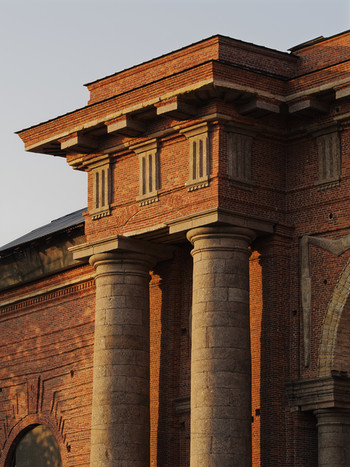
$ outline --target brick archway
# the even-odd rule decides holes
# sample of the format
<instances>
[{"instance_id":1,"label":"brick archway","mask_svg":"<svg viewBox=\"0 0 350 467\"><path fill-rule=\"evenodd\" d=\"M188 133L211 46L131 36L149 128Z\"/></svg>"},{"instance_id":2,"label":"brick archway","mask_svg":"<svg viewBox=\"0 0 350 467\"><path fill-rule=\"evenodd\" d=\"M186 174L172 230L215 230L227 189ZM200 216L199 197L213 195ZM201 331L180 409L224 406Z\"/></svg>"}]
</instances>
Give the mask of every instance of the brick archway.
<instances>
[{"instance_id":1,"label":"brick archway","mask_svg":"<svg viewBox=\"0 0 350 467\"><path fill-rule=\"evenodd\" d=\"M350 260L343 270L336 285L329 303L327 311L322 328L318 365L318 376L329 376L332 370L347 371L350 373L350 283Z\"/></svg>"},{"instance_id":2,"label":"brick archway","mask_svg":"<svg viewBox=\"0 0 350 467\"><path fill-rule=\"evenodd\" d=\"M13 454L17 444L24 434L34 427L41 425L46 426L52 433L57 443L59 450L63 467L68 467L67 450L61 435L55 424L52 422L51 418L46 416L29 415L24 418L12 428L9 436L4 447L0 461L0 467L10 467Z\"/></svg>"}]
</instances>

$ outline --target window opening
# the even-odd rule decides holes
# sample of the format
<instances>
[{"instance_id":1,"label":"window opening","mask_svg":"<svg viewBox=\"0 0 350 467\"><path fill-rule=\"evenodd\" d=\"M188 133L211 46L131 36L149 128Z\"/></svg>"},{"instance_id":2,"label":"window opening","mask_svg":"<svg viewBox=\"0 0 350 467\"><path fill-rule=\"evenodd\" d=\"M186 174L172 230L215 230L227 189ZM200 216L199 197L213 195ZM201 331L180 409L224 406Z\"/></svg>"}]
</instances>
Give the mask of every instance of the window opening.
<instances>
[{"instance_id":1,"label":"window opening","mask_svg":"<svg viewBox=\"0 0 350 467\"><path fill-rule=\"evenodd\" d=\"M38 425L26 432L17 444L12 458L11 467L62 467L62 462L58 445L56 440L50 429L47 427L42 425Z\"/></svg>"}]
</instances>

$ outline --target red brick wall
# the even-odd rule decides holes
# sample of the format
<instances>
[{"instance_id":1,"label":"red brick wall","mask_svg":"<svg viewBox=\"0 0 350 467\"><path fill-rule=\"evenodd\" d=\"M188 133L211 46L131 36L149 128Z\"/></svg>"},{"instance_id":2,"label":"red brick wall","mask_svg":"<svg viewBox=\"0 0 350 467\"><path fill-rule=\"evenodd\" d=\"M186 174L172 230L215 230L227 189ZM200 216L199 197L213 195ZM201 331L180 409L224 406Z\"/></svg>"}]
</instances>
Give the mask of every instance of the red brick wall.
<instances>
[{"instance_id":1,"label":"red brick wall","mask_svg":"<svg viewBox=\"0 0 350 467\"><path fill-rule=\"evenodd\" d=\"M58 439L66 466L86 466L89 462L89 452L92 382L92 365L94 330L94 308L95 294L94 281L88 279L39 295L40 289L64 281L75 280L91 271L89 267L79 270L73 270L32 285L8 292L7 298L23 292L36 292L32 298L19 300L16 304L2 307L0 318L0 334L1 338L0 353L0 387L0 450L6 448L0 459L0 465L4 465L4 457L14 436L19 434L19 427L25 428L26 423L46 423L51 426Z\"/></svg>"},{"instance_id":2,"label":"red brick wall","mask_svg":"<svg viewBox=\"0 0 350 467\"><path fill-rule=\"evenodd\" d=\"M237 65L262 70L279 75L289 75L295 72L296 59L288 54L249 44L222 36L215 36L155 59L107 77L87 85L90 92L90 104L131 90L138 87L142 87L152 82L197 66L209 60L220 60Z\"/></svg>"},{"instance_id":3,"label":"red brick wall","mask_svg":"<svg viewBox=\"0 0 350 467\"><path fill-rule=\"evenodd\" d=\"M148 228L212 208L222 208L232 212L264 219L273 225L274 234L256 239L251 260L251 305L253 452L254 466L313 466L317 464L316 425L313 415L291 411L284 384L289 381L317 377L320 341L325 314L340 274L350 257L349 251L339 257L314 246L309 247L312 287L311 320L311 358L309 367L304 366L304 335L300 291L300 238L305 235L336 239L348 234L350 210L348 201L350 189L350 133L347 121L350 103L347 99L335 100L335 90L326 90L332 80L339 84L349 76L348 53L350 33L345 34L296 50L290 55L220 37L215 37L89 85L92 105L21 133L26 145L38 144L46 139L58 140L85 125L85 130L97 119L102 123L114 112L154 99L155 104L147 110L155 117L144 119L145 135L131 140L123 136L102 136L99 149L103 152L114 146L110 153L113 184L112 215L95 221L86 215L86 233L88 242ZM190 349L188 319L191 300L191 267L190 246L184 243L178 247L173 260L158 265L151 274L151 465L188 466L189 450L189 413L181 410L181 402L189 393ZM74 390L70 374L73 356L78 356L86 367L86 401L91 395L91 355L93 292L93 287L81 292L77 290L61 297L51 296L44 306L39 302L8 310L8 326L1 331L6 336L2 350L5 356L5 343L21 363L14 344L21 338L15 327L15 311L23 330L42 329L52 309L52 326L69 339L82 335L89 343L67 351L70 360L62 366L67 372L59 373L68 402ZM209 187L188 193L186 185L189 168L189 143L180 130L209 118L211 163ZM158 132L161 183L158 203L140 207L137 202L139 179L138 157L127 146L139 143ZM318 158L315 131L335 123L339 124L342 153L341 185L321 190L318 185ZM230 184L228 179L226 142L228 125L252 131L252 184L243 188ZM197 116L187 122L154 115L160 96L178 92L185 86L194 86L206 79L216 81L216 85L186 96L197 109ZM284 100L277 115L242 115L240 108L256 95L267 101ZM306 99L311 91L330 111L324 112L287 113L291 98ZM77 436L77 426L82 422L87 438L88 408L84 414L64 424L67 441ZM23 360L28 366L27 374L19 365L18 384L27 384L24 375L39 374L38 363ZM63 361L64 346L55 334L52 346L58 345L57 354L48 349L51 360ZM23 291L40 291L41 283L23 286ZM33 343L29 337L23 355L27 358ZM88 207L92 207L92 183L89 179ZM81 440L77 439L68 456L72 459ZM81 155L87 165L97 154ZM63 280L65 275L47 280L47 284ZM36 310L30 322L25 310ZM5 380L10 363L8 360L3 368ZM46 376L48 361L44 356L43 367ZM81 450L83 460L89 450L84 446ZM226 83L226 88L220 91L219 81ZM69 322L74 304L75 319ZM44 399L46 412L51 414L48 403ZM11 291L7 297L15 297L16 291ZM67 275L81 274L75 270ZM70 161L78 156L69 154Z\"/></svg>"},{"instance_id":4,"label":"red brick wall","mask_svg":"<svg viewBox=\"0 0 350 467\"><path fill-rule=\"evenodd\" d=\"M189 253L190 245L176 249L173 260L161 263L155 268L150 285L150 297L151 327L150 331L151 347L151 465L180 466L189 465L189 444L190 416L189 409L182 411L179 407L179 401L190 397L190 336L189 319L191 306L192 288L192 259Z\"/></svg>"},{"instance_id":5,"label":"red brick wall","mask_svg":"<svg viewBox=\"0 0 350 467\"><path fill-rule=\"evenodd\" d=\"M260 428L261 430L260 421L261 406L260 399L260 379L261 357L261 324L263 305L262 298L262 281L261 266L259 262L259 253L255 251L251 254L249 274L250 274L250 291L251 295L250 304L250 319L251 341L251 351L252 383L252 463L254 467L260 467Z\"/></svg>"},{"instance_id":6,"label":"red brick wall","mask_svg":"<svg viewBox=\"0 0 350 467\"><path fill-rule=\"evenodd\" d=\"M189 141L183 136L166 138L160 142L159 157L161 165L160 176L159 202L144 206L140 206L136 199L139 194L139 159L135 153L129 153L118 157L112 165L113 195L111 206L113 215L93 221L90 217L86 217L86 233L88 241L97 240L111 235L140 230L150 226L160 224L217 206L217 187L216 174L218 170L218 133L214 129L210 132L212 161L211 170L213 176L209 187L191 192L188 192L186 184L189 178ZM89 204L92 205L93 187L93 180L90 172L89 181Z\"/></svg>"},{"instance_id":7,"label":"red brick wall","mask_svg":"<svg viewBox=\"0 0 350 467\"><path fill-rule=\"evenodd\" d=\"M323 68L339 62L345 61L349 60L350 34L340 34L319 43L311 44L293 52L293 54L299 57L298 66L298 74L301 74L311 72L317 69Z\"/></svg>"}]
</instances>

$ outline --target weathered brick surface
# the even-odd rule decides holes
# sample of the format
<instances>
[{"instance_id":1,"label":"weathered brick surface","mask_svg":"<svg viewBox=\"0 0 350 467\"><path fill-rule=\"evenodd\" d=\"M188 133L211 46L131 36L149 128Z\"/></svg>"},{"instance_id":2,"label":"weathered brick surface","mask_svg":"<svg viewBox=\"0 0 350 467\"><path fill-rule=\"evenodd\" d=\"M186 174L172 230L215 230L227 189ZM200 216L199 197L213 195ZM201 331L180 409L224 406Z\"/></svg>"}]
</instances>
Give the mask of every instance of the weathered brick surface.
<instances>
[{"instance_id":1,"label":"weathered brick surface","mask_svg":"<svg viewBox=\"0 0 350 467\"><path fill-rule=\"evenodd\" d=\"M349 72L350 33L299 46L287 54L220 36L213 37L87 85L91 94L87 107L19 132L28 150L63 156L76 168L89 172L88 209L85 215L86 242L97 242L118 234L156 242L160 251L164 242L175 246L173 258L157 264L151 272L150 295L150 465L188 466L190 439L191 328L189 317L192 305L213 298L222 303L223 285L196 287L200 296L192 297L192 261L189 244L185 239L186 231L206 224L205 212L220 212L219 222L254 229L258 238L251 244L250 275L250 319L252 398L252 457L254 466L317 466L317 431L315 415L290 406L284 383L330 375L330 371L349 372L349 351L350 319L347 284L350 254L346 247L339 256L315 245L308 246L311 292L311 308L303 311L301 300L300 241L303 236L347 241L349 222L348 194L350 189ZM95 294L91 268L83 265L2 292L0 323L0 388L0 450L4 449L0 464L28 419L32 424L44 419L59 440L65 465L89 465ZM156 203L139 206L139 160L133 145L157 139L160 180ZM189 192L187 184L190 177L190 139L185 135L189 128L204 123L208 126L209 155L209 184ZM330 128L339 135L341 154L341 173L332 183L320 184L318 135ZM229 178L229 133L247 134L252 140L250 159L251 175L244 181ZM94 203L93 168L103 157L108 158L111 174L110 215L96 219L91 214ZM125 115L143 129L131 136L123 132L107 134L109 122ZM61 149L74 136L87 138L93 147L75 146ZM212 440L211 449L225 466L223 446ZM198 448L198 462L207 462L208 442ZM204 345L215 343L219 337L209 329ZM178 105L177 111L157 115L158 108ZM202 331L195 330L196 349L201 343ZM326 435L322 440L326 460L328 443ZM305 333L306 319L310 319L311 334ZM309 345L309 365L303 363ZM227 299L233 303L236 290ZM335 456L341 455L341 442ZM224 343L228 331L222 330ZM207 267L215 269L215 261Z\"/></svg>"},{"instance_id":2,"label":"weathered brick surface","mask_svg":"<svg viewBox=\"0 0 350 467\"><path fill-rule=\"evenodd\" d=\"M7 439L19 434L18 426L25 429L25 423L46 423L57 436L67 466L87 465L89 457L92 375L92 362L94 318L94 283L92 278L72 285L60 288L53 292L18 301L15 305L1 307L0 330L1 335L0 402L0 412L1 422L0 437L1 449L6 448L1 457L2 466L9 447L6 443ZM61 275L60 280L65 280L79 277L77 270ZM27 287L31 292L50 283L50 279L32 287ZM18 290L5 294L9 296L25 290Z\"/></svg>"}]
</instances>

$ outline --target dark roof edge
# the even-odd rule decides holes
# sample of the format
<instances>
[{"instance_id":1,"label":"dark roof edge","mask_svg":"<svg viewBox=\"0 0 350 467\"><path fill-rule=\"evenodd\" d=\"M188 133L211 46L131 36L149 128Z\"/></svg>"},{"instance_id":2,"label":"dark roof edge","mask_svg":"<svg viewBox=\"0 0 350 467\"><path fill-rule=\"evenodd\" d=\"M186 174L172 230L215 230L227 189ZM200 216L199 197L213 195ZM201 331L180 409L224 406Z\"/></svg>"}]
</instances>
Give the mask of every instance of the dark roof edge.
<instances>
[{"instance_id":1,"label":"dark roof edge","mask_svg":"<svg viewBox=\"0 0 350 467\"><path fill-rule=\"evenodd\" d=\"M79 210L56 219L52 220L50 223L40 227L16 239L11 242L6 244L0 248L0 254L6 251L17 247L22 246L35 240L38 240L51 235L56 234L63 231L81 224L84 224L85 220L83 216L83 212L85 212L87 208L84 208Z\"/></svg>"}]
</instances>

